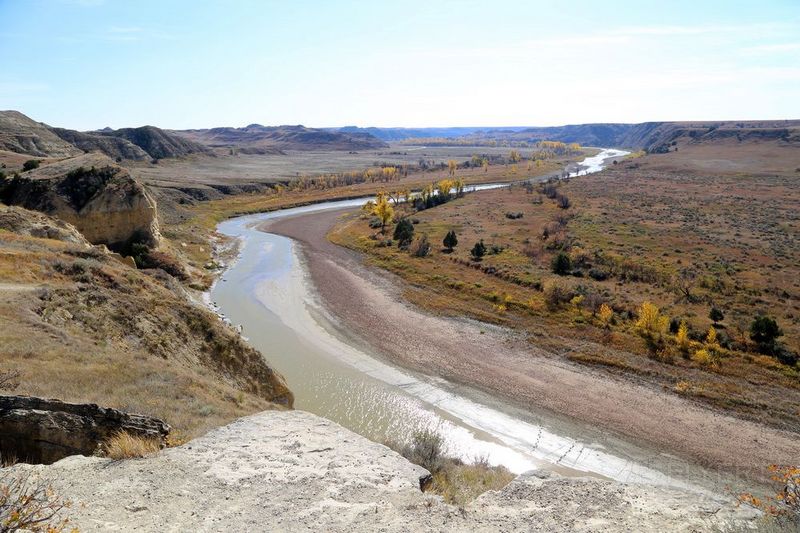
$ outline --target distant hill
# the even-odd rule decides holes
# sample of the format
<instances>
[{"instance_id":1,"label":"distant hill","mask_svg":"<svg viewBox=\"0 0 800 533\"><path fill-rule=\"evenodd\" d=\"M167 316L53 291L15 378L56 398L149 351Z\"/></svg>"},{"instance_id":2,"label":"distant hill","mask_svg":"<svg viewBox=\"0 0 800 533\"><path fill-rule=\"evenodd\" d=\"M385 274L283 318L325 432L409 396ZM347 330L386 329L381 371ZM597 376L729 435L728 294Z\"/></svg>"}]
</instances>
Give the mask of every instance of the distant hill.
<instances>
[{"instance_id":1,"label":"distant hill","mask_svg":"<svg viewBox=\"0 0 800 533\"><path fill-rule=\"evenodd\" d=\"M668 122L650 122L638 124L612 123L580 124L550 127L500 128L362 128L351 126L335 129L331 131L355 133L368 133L378 138L391 141L436 139L439 144L444 139L452 139L454 144L498 142L503 143L531 144L543 140L574 142L587 146L635 148L656 151L663 150L673 142L699 143L769 141L779 143L800 143L800 120L776 120L772 121Z\"/></svg>"},{"instance_id":2,"label":"distant hill","mask_svg":"<svg viewBox=\"0 0 800 533\"><path fill-rule=\"evenodd\" d=\"M209 153L210 151L206 146L171 132L152 126L144 126L136 128L124 128L116 130L101 130L93 133L97 135L112 138L122 138L139 147L154 159L180 157L196 153Z\"/></svg>"},{"instance_id":3,"label":"distant hill","mask_svg":"<svg viewBox=\"0 0 800 533\"><path fill-rule=\"evenodd\" d=\"M339 128L328 128L331 131L354 134L369 134L379 139L386 141L398 141L413 138L458 137L491 131L510 132L520 131L526 128L521 127L499 127L495 128L475 127L443 127L421 128L391 128L346 126Z\"/></svg>"},{"instance_id":4,"label":"distant hill","mask_svg":"<svg viewBox=\"0 0 800 533\"><path fill-rule=\"evenodd\" d=\"M284 150L359 150L385 147L386 143L366 132L343 132L311 128L300 125L268 127L257 124L252 124L242 128L224 127L176 131L174 133L196 142L215 148L233 148L242 153L278 153Z\"/></svg>"},{"instance_id":5,"label":"distant hill","mask_svg":"<svg viewBox=\"0 0 800 533\"><path fill-rule=\"evenodd\" d=\"M203 145L153 126L112 130L108 128L92 132L83 132L61 128L56 128L35 121L17 111L0 111L0 150L38 157L64 158L91 152L99 152L114 159L141 160L180 157L195 153L210 153L209 149Z\"/></svg>"},{"instance_id":6,"label":"distant hill","mask_svg":"<svg viewBox=\"0 0 800 533\"><path fill-rule=\"evenodd\" d=\"M781 120L777 121L736 121L668 122L652 122L632 125L617 138L617 146L639 147L652 151L666 151L670 145L687 143L695 145L702 144L769 142L780 144L788 144L800 146L800 120Z\"/></svg>"},{"instance_id":7,"label":"distant hill","mask_svg":"<svg viewBox=\"0 0 800 533\"><path fill-rule=\"evenodd\" d=\"M135 160L144 160L152 158L150 154L138 146L124 138L106 134L94 133L87 133L61 128L52 128L53 132L65 141L75 146L85 152L91 152L98 151L116 160L122 159Z\"/></svg>"},{"instance_id":8,"label":"distant hill","mask_svg":"<svg viewBox=\"0 0 800 533\"><path fill-rule=\"evenodd\" d=\"M47 125L33 120L18 111L0 111L0 150L26 154L37 157L68 157L77 155L81 153L80 149L56 135Z\"/></svg>"}]
</instances>

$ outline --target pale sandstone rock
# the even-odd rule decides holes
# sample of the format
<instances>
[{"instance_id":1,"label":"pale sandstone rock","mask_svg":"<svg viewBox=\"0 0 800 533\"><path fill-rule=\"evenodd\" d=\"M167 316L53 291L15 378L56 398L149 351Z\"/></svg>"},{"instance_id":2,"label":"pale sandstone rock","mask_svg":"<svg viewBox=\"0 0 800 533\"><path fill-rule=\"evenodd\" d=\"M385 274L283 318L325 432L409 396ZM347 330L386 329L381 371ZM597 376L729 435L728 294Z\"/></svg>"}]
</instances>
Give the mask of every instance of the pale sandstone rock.
<instances>
[{"instance_id":1,"label":"pale sandstone rock","mask_svg":"<svg viewBox=\"0 0 800 533\"><path fill-rule=\"evenodd\" d=\"M71 524L82 531L546 531L668 531L705 530L724 523L742 527L757 514L725 500L682 491L625 484L586 478L564 478L539 472L522 475L502 491L486 493L463 509L445 504L439 498L419 492L419 479L428 473L382 445L373 443L323 418L301 411L270 411L244 418L183 445L149 458L116 462L98 458L70 457L48 467L19 465L14 471L29 470L48 477L59 492L73 501Z\"/></svg>"}]
</instances>

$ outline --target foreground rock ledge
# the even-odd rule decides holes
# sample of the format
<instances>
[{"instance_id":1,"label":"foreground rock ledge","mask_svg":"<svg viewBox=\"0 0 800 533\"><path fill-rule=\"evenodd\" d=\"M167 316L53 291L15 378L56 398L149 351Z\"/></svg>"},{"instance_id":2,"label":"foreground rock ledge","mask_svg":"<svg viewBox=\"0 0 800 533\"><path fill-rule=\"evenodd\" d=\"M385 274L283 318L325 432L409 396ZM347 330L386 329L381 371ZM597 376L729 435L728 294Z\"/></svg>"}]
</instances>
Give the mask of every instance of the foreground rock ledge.
<instances>
[{"instance_id":1,"label":"foreground rock ledge","mask_svg":"<svg viewBox=\"0 0 800 533\"><path fill-rule=\"evenodd\" d=\"M189 443L145 459L118 461L89 457L70 457L49 466L17 465L11 470L47 477L58 492L73 501L70 524L82 531L261 531L265 530L316 531L653 531L702 529L754 519L755 513L727 502L684 492L588 479L563 478L535 472L523 475L499 492L488 492L462 510L419 491L419 477L428 473L384 446L373 443L325 419L300 411L269 411L238 420Z\"/></svg>"}]
</instances>

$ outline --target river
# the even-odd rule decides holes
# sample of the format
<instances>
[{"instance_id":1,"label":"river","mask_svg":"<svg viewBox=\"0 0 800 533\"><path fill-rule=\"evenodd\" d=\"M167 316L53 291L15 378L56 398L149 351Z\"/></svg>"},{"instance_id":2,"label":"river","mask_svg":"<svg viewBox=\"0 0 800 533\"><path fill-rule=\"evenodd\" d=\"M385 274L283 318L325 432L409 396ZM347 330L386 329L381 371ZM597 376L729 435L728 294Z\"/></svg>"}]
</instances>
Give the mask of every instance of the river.
<instances>
[{"instance_id":1,"label":"river","mask_svg":"<svg viewBox=\"0 0 800 533\"><path fill-rule=\"evenodd\" d=\"M305 213L363 205L367 198L322 203L232 219L219 224L219 232L240 240L240 254L208 295L209 302L224 318L242 329L249 342L263 353L270 365L283 374L296 397L295 407L328 418L353 431L378 442L403 439L423 428L435 429L443 436L448 453L468 461L485 457L493 464L502 464L517 473L534 468L545 468L567 475L591 475L626 481L689 487L685 480L670 476L651 465L652 452L643 451L611 439L603 440L594 432L571 426L538 413L532 413L501 405L478 393L434 377L412 373L385 362L380 355L350 344L337 330L335 317L330 317L316 297L297 244L288 238L259 231L255 225L266 220ZM598 172L610 159L627 153L619 150L604 150L571 170L570 175ZM476 190L505 186L497 183L472 187Z\"/></svg>"}]
</instances>

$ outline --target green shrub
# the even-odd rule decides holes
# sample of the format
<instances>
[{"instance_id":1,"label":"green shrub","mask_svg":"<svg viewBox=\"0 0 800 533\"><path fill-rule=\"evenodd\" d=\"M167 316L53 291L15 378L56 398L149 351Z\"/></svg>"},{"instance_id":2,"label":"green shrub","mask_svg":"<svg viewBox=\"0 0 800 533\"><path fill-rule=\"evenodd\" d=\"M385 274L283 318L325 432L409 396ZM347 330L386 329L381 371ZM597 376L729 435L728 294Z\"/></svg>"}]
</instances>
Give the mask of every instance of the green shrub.
<instances>
[{"instance_id":1,"label":"green shrub","mask_svg":"<svg viewBox=\"0 0 800 533\"><path fill-rule=\"evenodd\" d=\"M22 171L25 172L38 168L40 165L40 161L38 160L28 160L23 163Z\"/></svg>"},{"instance_id":2,"label":"green shrub","mask_svg":"<svg viewBox=\"0 0 800 533\"><path fill-rule=\"evenodd\" d=\"M473 259L477 261L481 260L486 253L486 247L482 239L474 245L470 252Z\"/></svg>"},{"instance_id":3,"label":"green shrub","mask_svg":"<svg viewBox=\"0 0 800 533\"><path fill-rule=\"evenodd\" d=\"M393 238L398 241L398 246L401 248L405 248L410 245L414 237L414 225L406 218L402 218L397 224L394 231Z\"/></svg>"},{"instance_id":4,"label":"green shrub","mask_svg":"<svg viewBox=\"0 0 800 533\"><path fill-rule=\"evenodd\" d=\"M773 318L761 315L759 315L753 321L750 328L750 337L758 346L759 352L767 354L774 354L776 347L776 342L777 338L783 335L783 332Z\"/></svg>"},{"instance_id":5,"label":"green shrub","mask_svg":"<svg viewBox=\"0 0 800 533\"><path fill-rule=\"evenodd\" d=\"M563 252L559 252L553 259L551 263L551 268L554 273L558 275L567 275L570 271L572 267L571 259L567 254Z\"/></svg>"}]
</instances>

